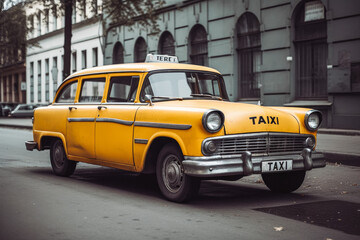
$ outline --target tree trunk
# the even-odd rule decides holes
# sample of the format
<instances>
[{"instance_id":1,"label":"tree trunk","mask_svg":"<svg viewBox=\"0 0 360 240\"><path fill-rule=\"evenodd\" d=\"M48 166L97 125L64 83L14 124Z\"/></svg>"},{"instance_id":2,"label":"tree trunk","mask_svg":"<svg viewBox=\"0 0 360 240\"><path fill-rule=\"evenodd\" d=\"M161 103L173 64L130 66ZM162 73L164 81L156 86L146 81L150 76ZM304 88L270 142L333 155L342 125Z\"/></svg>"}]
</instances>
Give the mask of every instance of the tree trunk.
<instances>
[{"instance_id":1,"label":"tree trunk","mask_svg":"<svg viewBox=\"0 0 360 240\"><path fill-rule=\"evenodd\" d=\"M64 79L70 75L71 71L71 47L72 27L72 15L73 1L71 0L61 0L64 1L65 11L65 18L64 39L64 62L63 79Z\"/></svg>"}]
</instances>

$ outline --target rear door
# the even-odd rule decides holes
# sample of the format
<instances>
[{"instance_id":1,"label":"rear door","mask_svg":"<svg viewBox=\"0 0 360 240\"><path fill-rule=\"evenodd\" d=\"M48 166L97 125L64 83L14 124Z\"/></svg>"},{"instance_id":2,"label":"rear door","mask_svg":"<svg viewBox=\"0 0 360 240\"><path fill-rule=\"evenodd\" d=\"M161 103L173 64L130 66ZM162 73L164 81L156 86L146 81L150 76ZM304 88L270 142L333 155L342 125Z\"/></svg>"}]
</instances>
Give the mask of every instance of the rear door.
<instances>
[{"instance_id":1,"label":"rear door","mask_svg":"<svg viewBox=\"0 0 360 240\"><path fill-rule=\"evenodd\" d=\"M70 106L67 121L67 146L69 155L86 158L95 159L95 120L99 111L98 108L102 101L105 85L106 78L103 74L102 76L97 76L85 77L81 79L81 86L78 103L74 104L74 106Z\"/></svg>"}]
</instances>

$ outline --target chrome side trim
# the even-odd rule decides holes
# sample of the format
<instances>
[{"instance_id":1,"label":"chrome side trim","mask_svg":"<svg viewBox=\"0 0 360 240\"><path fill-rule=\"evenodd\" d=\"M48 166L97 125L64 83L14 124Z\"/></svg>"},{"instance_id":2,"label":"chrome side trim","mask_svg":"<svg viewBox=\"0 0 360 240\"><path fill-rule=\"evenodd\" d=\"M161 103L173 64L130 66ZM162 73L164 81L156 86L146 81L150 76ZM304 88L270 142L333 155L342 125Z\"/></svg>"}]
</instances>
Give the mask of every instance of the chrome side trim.
<instances>
[{"instance_id":1,"label":"chrome side trim","mask_svg":"<svg viewBox=\"0 0 360 240\"><path fill-rule=\"evenodd\" d=\"M134 139L135 143L140 144L147 144L148 142L148 140L146 139L135 139L135 141Z\"/></svg>"},{"instance_id":2,"label":"chrome side trim","mask_svg":"<svg viewBox=\"0 0 360 240\"><path fill-rule=\"evenodd\" d=\"M131 126L134 122L135 121L130 121L118 119L112 118L98 118L97 117L96 122L107 122L120 124L128 126Z\"/></svg>"},{"instance_id":3,"label":"chrome side trim","mask_svg":"<svg viewBox=\"0 0 360 240\"><path fill-rule=\"evenodd\" d=\"M94 122L95 120L95 118L68 118L68 120L67 118L68 122Z\"/></svg>"},{"instance_id":4,"label":"chrome side trim","mask_svg":"<svg viewBox=\"0 0 360 240\"><path fill-rule=\"evenodd\" d=\"M147 127L158 128L172 129L183 130L187 130L191 128L192 126L193 125L181 124L173 124L163 123L145 122L135 122L134 125L135 126Z\"/></svg>"}]
</instances>

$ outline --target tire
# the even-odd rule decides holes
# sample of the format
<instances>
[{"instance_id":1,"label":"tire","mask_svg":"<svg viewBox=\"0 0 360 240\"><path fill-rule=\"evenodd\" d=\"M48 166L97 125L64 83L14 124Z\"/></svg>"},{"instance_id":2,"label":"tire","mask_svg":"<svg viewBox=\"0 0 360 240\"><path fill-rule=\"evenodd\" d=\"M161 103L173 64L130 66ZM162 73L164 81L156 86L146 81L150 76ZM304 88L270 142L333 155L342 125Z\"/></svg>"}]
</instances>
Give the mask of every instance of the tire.
<instances>
[{"instance_id":1,"label":"tire","mask_svg":"<svg viewBox=\"0 0 360 240\"><path fill-rule=\"evenodd\" d=\"M302 184L305 178L306 172L307 171L294 171L290 172L270 173L262 174L262 178L265 184L271 191L279 193L289 193L294 191L298 189Z\"/></svg>"},{"instance_id":2,"label":"tire","mask_svg":"<svg viewBox=\"0 0 360 240\"><path fill-rule=\"evenodd\" d=\"M182 165L183 157L182 153L178 146L175 144L170 143L165 145L161 150L158 156L156 168L156 175L159 188L162 194L167 200L175 202L183 202L189 200L195 196L198 192L200 185L200 179L194 178L185 174L184 175L184 170Z\"/></svg>"},{"instance_id":3,"label":"tire","mask_svg":"<svg viewBox=\"0 0 360 240\"><path fill-rule=\"evenodd\" d=\"M51 164L53 171L56 175L65 177L69 176L73 174L75 170L77 162L73 161L67 159L65 151L63 145L62 141L58 139L52 143L50 151L50 158Z\"/></svg>"}]
</instances>

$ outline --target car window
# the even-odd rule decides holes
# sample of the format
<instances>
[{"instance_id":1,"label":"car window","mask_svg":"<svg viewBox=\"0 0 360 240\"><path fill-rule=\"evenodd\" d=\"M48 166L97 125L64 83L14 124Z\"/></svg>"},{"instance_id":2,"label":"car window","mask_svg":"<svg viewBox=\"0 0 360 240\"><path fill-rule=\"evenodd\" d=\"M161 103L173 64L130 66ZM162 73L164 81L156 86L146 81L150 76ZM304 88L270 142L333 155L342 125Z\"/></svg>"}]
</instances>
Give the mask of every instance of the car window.
<instances>
[{"instance_id":1,"label":"car window","mask_svg":"<svg viewBox=\"0 0 360 240\"><path fill-rule=\"evenodd\" d=\"M79 101L79 102L83 102L100 103L102 99L105 85L105 78L98 78L94 79L84 79L82 85Z\"/></svg>"},{"instance_id":2,"label":"car window","mask_svg":"<svg viewBox=\"0 0 360 240\"><path fill-rule=\"evenodd\" d=\"M76 94L77 84L79 82L75 81L70 83L63 88L62 89L56 101L56 103L70 103L74 102Z\"/></svg>"},{"instance_id":3,"label":"car window","mask_svg":"<svg viewBox=\"0 0 360 240\"><path fill-rule=\"evenodd\" d=\"M110 80L110 84L108 93L107 102L134 102L138 86L139 80L139 76L115 76L117 77L112 77Z\"/></svg>"},{"instance_id":4,"label":"car window","mask_svg":"<svg viewBox=\"0 0 360 240\"><path fill-rule=\"evenodd\" d=\"M143 89L140 97L141 101L144 101L146 95L150 95L154 97L160 99L183 98L216 97L220 97L227 100L227 95L224 86L223 79L219 75L211 73L197 72L165 72L163 73L155 73L150 75L144 82Z\"/></svg>"}]
</instances>

